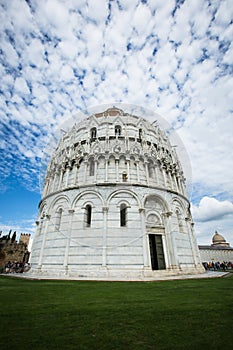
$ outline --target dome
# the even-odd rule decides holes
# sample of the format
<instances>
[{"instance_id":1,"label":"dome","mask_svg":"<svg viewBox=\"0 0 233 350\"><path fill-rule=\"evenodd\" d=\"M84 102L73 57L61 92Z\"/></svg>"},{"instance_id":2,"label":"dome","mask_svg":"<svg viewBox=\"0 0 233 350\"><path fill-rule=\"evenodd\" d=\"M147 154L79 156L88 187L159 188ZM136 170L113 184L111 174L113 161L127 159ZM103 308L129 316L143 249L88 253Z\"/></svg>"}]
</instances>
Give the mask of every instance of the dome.
<instances>
[{"instance_id":1,"label":"dome","mask_svg":"<svg viewBox=\"0 0 233 350\"><path fill-rule=\"evenodd\" d=\"M194 236L192 219L190 211L190 204L186 194L186 185L181 163L165 132L155 123L151 123L142 116L134 115L116 107L91 114L64 133L50 159L44 180L44 186L38 214L37 229L33 242L31 258L32 272L48 276L64 276L82 278L104 278L141 279L151 276L184 273L199 273L202 269L198 250Z\"/></svg>"},{"instance_id":2,"label":"dome","mask_svg":"<svg viewBox=\"0 0 233 350\"><path fill-rule=\"evenodd\" d=\"M226 242L225 238L220 234L216 231L212 239L213 244L211 245L216 245L227 246L230 244L226 243Z\"/></svg>"}]
</instances>

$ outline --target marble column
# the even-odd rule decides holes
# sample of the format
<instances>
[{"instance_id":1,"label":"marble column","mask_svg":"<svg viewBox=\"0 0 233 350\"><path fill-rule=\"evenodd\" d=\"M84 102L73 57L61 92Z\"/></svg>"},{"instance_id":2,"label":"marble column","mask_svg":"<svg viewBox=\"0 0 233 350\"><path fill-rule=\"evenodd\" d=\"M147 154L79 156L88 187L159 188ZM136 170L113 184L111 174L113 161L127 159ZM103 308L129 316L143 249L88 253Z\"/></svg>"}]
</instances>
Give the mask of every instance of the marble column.
<instances>
[{"instance_id":1,"label":"marble column","mask_svg":"<svg viewBox=\"0 0 233 350\"><path fill-rule=\"evenodd\" d=\"M108 182L108 165L109 159L105 158L105 182Z\"/></svg>"},{"instance_id":2,"label":"marble column","mask_svg":"<svg viewBox=\"0 0 233 350\"><path fill-rule=\"evenodd\" d=\"M182 194L185 195L185 188L184 179L182 176L181 180L181 184Z\"/></svg>"},{"instance_id":3,"label":"marble column","mask_svg":"<svg viewBox=\"0 0 233 350\"><path fill-rule=\"evenodd\" d=\"M48 194L49 180L46 176L45 181L45 183L43 193L43 197L44 197Z\"/></svg>"},{"instance_id":4,"label":"marble column","mask_svg":"<svg viewBox=\"0 0 233 350\"><path fill-rule=\"evenodd\" d=\"M52 188L52 192L56 191L55 184L56 186L56 181L59 174L57 170L55 170L54 178Z\"/></svg>"},{"instance_id":5,"label":"marble column","mask_svg":"<svg viewBox=\"0 0 233 350\"><path fill-rule=\"evenodd\" d=\"M185 219L186 224L186 228L188 232L188 235L191 248L194 262L195 267L197 266L197 262L196 251L195 251L193 239L191 230L190 225L190 223L191 219L187 217Z\"/></svg>"},{"instance_id":6,"label":"marble column","mask_svg":"<svg viewBox=\"0 0 233 350\"><path fill-rule=\"evenodd\" d=\"M125 162L127 162L127 181L130 182L130 160L129 159Z\"/></svg>"},{"instance_id":7,"label":"marble column","mask_svg":"<svg viewBox=\"0 0 233 350\"><path fill-rule=\"evenodd\" d=\"M170 189L173 190L174 190L173 186L172 175L171 177L171 173L169 170L168 174L170 182Z\"/></svg>"},{"instance_id":8,"label":"marble column","mask_svg":"<svg viewBox=\"0 0 233 350\"><path fill-rule=\"evenodd\" d=\"M85 184L87 177L87 170L88 162L86 159L84 162L84 177L83 181Z\"/></svg>"},{"instance_id":9,"label":"marble column","mask_svg":"<svg viewBox=\"0 0 233 350\"><path fill-rule=\"evenodd\" d=\"M58 188L60 190L62 186L63 174L64 176L65 169L66 168L62 167L60 173L59 183Z\"/></svg>"},{"instance_id":10,"label":"marble column","mask_svg":"<svg viewBox=\"0 0 233 350\"><path fill-rule=\"evenodd\" d=\"M69 164L66 169L66 175L65 188L69 187L68 186L69 180L69 176L71 167Z\"/></svg>"},{"instance_id":11,"label":"marble column","mask_svg":"<svg viewBox=\"0 0 233 350\"><path fill-rule=\"evenodd\" d=\"M173 173L172 178L173 176L174 187L176 192L179 192L178 187L177 181L175 173Z\"/></svg>"},{"instance_id":12,"label":"marble column","mask_svg":"<svg viewBox=\"0 0 233 350\"><path fill-rule=\"evenodd\" d=\"M169 264L170 269L175 269L179 268L179 264L177 255L176 246L175 235L175 231L172 230L171 217L172 213L171 211L163 213L163 214L165 221L165 231L167 246L168 266Z\"/></svg>"},{"instance_id":13,"label":"marble column","mask_svg":"<svg viewBox=\"0 0 233 350\"><path fill-rule=\"evenodd\" d=\"M68 269L69 251L70 246L70 242L72 235L73 216L73 215L75 211L74 209L71 209L67 212L69 212L69 226L66 238L66 243L64 259L64 263L63 265L67 273Z\"/></svg>"},{"instance_id":14,"label":"marble column","mask_svg":"<svg viewBox=\"0 0 233 350\"><path fill-rule=\"evenodd\" d=\"M95 159L94 164L94 182L98 181L97 180L97 176L98 166L98 161L99 160Z\"/></svg>"},{"instance_id":15,"label":"marble column","mask_svg":"<svg viewBox=\"0 0 233 350\"><path fill-rule=\"evenodd\" d=\"M137 181L140 182L140 178L139 165L139 161L136 161L136 165L137 175Z\"/></svg>"},{"instance_id":16,"label":"marble column","mask_svg":"<svg viewBox=\"0 0 233 350\"><path fill-rule=\"evenodd\" d=\"M119 159L117 159L115 160L116 170L116 182L119 182Z\"/></svg>"},{"instance_id":17,"label":"marble column","mask_svg":"<svg viewBox=\"0 0 233 350\"><path fill-rule=\"evenodd\" d=\"M46 215L45 218L46 222L45 220L45 227L43 231L45 231L41 234L43 234L42 243L39 257L38 268L41 269L43 260L43 256L44 250L46 239L48 229L49 221L51 216L50 215Z\"/></svg>"},{"instance_id":18,"label":"marble column","mask_svg":"<svg viewBox=\"0 0 233 350\"><path fill-rule=\"evenodd\" d=\"M102 266L105 267L107 266L107 223L108 207L104 207L102 208L103 214L103 229L102 248Z\"/></svg>"},{"instance_id":19,"label":"marble column","mask_svg":"<svg viewBox=\"0 0 233 350\"><path fill-rule=\"evenodd\" d=\"M146 231L145 216L145 209L143 208L139 208L140 217L141 223L141 231L143 236L142 237L143 251L143 255L144 267L146 268L150 267L149 254L149 249L148 236Z\"/></svg>"},{"instance_id":20,"label":"marble column","mask_svg":"<svg viewBox=\"0 0 233 350\"><path fill-rule=\"evenodd\" d=\"M159 184L159 179L158 172L158 168L156 164L155 166L155 180L156 184Z\"/></svg>"},{"instance_id":21,"label":"marble column","mask_svg":"<svg viewBox=\"0 0 233 350\"><path fill-rule=\"evenodd\" d=\"M77 182L78 167L78 163L79 162L75 161L74 168L74 173L73 177L74 175L73 180L73 185L76 186Z\"/></svg>"},{"instance_id":22,"label":"marble column","mask_svg":"<svg viewBox=\"0 0 233 350\"><path fill-rule=\"evenodd\" d=\"M163 166L161 167L164 181L164 185L166 189L167 187L166 174L164 167Z\"/></svg>"},{"instance_id":23,"label":"marble column","mask_svg":"<svg viewBox=\"0 0 233 350\"><path fill-rule=\"evenodd\" d=\"M147 185L149 185L149 177L148 166L148 162L146 161L144 162L145 166L146 180Z\"/></svg>"},{"instance_id":24,"label":"marble column","mask_svg":"<svg viewBox=\"0 0 233 350\"><path fill-rule=\"evenodd\" d=\"M180 193L182 194L182 190L180 181L180 177L178 174L177 179L177 181L179 192Z\"/></svg>"}]
</instances>

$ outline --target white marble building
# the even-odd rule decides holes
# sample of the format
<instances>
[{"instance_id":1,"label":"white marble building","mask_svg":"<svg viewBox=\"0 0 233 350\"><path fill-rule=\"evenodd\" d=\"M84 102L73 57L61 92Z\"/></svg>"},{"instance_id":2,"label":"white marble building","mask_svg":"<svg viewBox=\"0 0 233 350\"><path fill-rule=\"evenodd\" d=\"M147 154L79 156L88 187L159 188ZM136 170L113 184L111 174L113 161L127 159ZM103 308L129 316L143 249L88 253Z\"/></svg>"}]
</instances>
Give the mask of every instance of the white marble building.
<instances>
[{"instance_id":1,"label":"white marble building","mask_svg":"<svg viewBox=\"0 0 233 350\"><path fill-rule=\"evenodd\" d=\"M224 237L216 231L212 239L212 244L210 245L199 245L199 249L202 262L208 262L208 263L212 261L215 262L221 262L219 263L226 262L233 262L233 248L229 245L231 244L227 243Z\"/></svg>"},{"instance_id":2,"label":"white marble building","mask_svg":"<svg viewBox=\"0 0 233 350\"><path fill-rule=\"evenodd\" d=\"M90 116L64 134L50 161L45 179L43 196L39 206L39 214L37 224L37 231L34 239L31 256L32 274L47 276L86 278L141 279L150 277L203 272L193 227L189 201L186 195L185 184L182 168L176 154L164 132L160 128L149 123L146 119L125 113L120 109L114 107L102 112Z\"/></svg>"}]
</instances>

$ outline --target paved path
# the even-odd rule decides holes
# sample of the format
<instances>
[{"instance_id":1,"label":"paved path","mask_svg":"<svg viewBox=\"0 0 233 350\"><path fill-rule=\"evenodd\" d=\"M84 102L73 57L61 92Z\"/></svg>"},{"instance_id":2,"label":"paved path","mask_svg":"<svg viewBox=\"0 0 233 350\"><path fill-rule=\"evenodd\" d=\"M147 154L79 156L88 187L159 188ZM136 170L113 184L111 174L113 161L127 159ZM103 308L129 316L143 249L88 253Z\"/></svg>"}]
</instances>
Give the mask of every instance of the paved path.
<instances>
[{"instance_id":1,"label":"paved path","mask_svg":"<svg viewBox=\"0 0 233 350\"><path fill-rule=\"evenodd\" d=\"M153 281L174 280L193 279L214 278L226 277L231 274L229 272L207 271L201 274L187 275L162 276L154 277L146 277L142 279L136 279L138 280L133 279L109 278L101 278L97 280L99 281L142 281L140 282L146 281L144 282ZM98 279L93 278L81 277L66 277L66 276L58 278L57 276L53 277L54 276L44 276L32 274L28 273L16 273L2 274L2 275L10 277L14 277L30 279L51 280L88 280L93 281Z\"/></svg>"}]
</instances>

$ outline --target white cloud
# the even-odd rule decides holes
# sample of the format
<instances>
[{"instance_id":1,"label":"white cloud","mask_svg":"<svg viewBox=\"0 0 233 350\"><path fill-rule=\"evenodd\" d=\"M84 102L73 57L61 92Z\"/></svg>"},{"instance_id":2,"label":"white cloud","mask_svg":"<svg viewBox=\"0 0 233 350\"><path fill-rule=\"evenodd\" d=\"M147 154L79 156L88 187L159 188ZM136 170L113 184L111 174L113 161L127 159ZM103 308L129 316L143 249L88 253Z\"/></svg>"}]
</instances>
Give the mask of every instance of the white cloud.
<instances>
[{"instance_id":1,"label":"white cloud","mask_svg":"<svg viewBox=\"0 0 233 350\"><path fill-rule=\"evenodd\" d=\"M74 77L73 71L70 66L63 66L60 73L61 74L61 78L65 80L63 81L71 81L75 78Z\"/></svg>"},{"instance_id":2,"label":"white cloud","mask_svg":"<svg viewBox=\"0 0 233 350\"><path fill-rule=\"evenodd\" d=\"M3 8L3 9L0 13L0 28L3 29L7 29L10 31L14 30L13 31L19 35L26 32L26 33L32 30L33 29L33 25L31 23L32 17L30 13L29 9L26 3L22 1L12 0L13 1L1 2L0 6L4 7Z\"/></svg>"},{"instance_id":3,"label":"white cloud","mask_svg":"<svg viewBox=\"0 0 233 350\"><path fill-rule=\"evenodd\" d=\"M6 41L2 41L2 47L1 47L4 53L5 57L5 61L12 67L17 67L19 62L18 61L18 57L17 53L13 47L10 43Z\"/></svg>"},{"instance_id":4,"label":"white cloud","mask_svg":"<svg viewBox=\"0 0 233 350\"><path fill-rule=\"evenodd\" d=\"M72 40L64 40L60 42L58 46L61 50L63 58L67 59L68 60L75 59L75 58L78 54L84 50L84 46L82 42L77 43L77 42L73 37ZM59 59L58 55L54 57L54 59Z\"/></svg>"},{"instance_id":5,"label":"white cloud","mask_svg":"<svg viewBox=\"0 0 233 350\"><path fill-rule=\"evenodd\" d=\"M37 2L36 11L35 16L38 24L41 30L55 36L66 37L69 32L69 8L63 1L51 0L47 1L43 0Z\"/></svg>"},{"instance_id":6,"label":"white cloud","mask_svg":"<svg viewBox=\"0 0 233 350\"><path fill-rule=\"evenodd\" d=\"M16 91L16 93L23 94L30 94L30 91L26 82L22 77L18 77L20 78L16 78L14 87Z\"/></svg>"},{"instance_id":7,"label":"white cloud","mask_svg":"<svg viewBox=\"0 0 233 350\"><path fill-rule=\"evenodd\" d=\"M223 58L224 63L229 64L229 65L232 64L233 60L233 44L231 43L229 48L225 55L224 56L224 60Z\"/></svg>"},{"instance_id":8,"label":"white cloud","mask_svg":"<svg viewBox=\"0 0 233 350\"><path fill-rule=\"evenodd\" d=\"M103 42L103 34L101 30L98 26L91 23L89 23L83 28L83 32L84 38L86 43L87 51L85 55L85 59L91 64L96 63L99 58L100 58L102 50Z\"/></svg>"},{"instance_id":9,"label":"white cloud","mask_svg":"<svg viewBox=\"0 0 233 350\"><path fill-rule=\"evenodd\" d=\"M93 0L88 0L86 3L86 12L88 17L95 21L99 23L104 23L106 19L108 11L108 5L107 1L102 1L101 4L97 1Z\"/></svg>"},{"instance_id":10,"label":"white cloud","mask_svg":"<svg viewBox=\"0 0 233 350\"><path fill-rule=\"evenodd\" d=\"M165 3L163 0L158 7L155 13L154 19L155 25L153 32L157 35L162 44L166 42L172 29L172 26L174 21L171 17L171 13L174 7L174 3L173 1L169 1Z\"/></svg>"},{"instance_id":11,"label":"white cloud","mask_svg":"<svg viewBox=\"0 0 233 350\"><path fill-rule=\"evenodd\" d=\"M133 16L132 21L132 26L136 28L138 34L144 36L145 34L150 28L149 24L152 20L151 15L151 13L149 9L146 5L141 3L136 9Z\"/></svg>"},{"instance_id":12,"label":"white cloud","mask_svg":"<svg viewBox=\"0 0 233 350\"><path fill-rule=\"evenodd\" d=\"M208 197L203 197L198 205L193 205L191 206L193 217L196 226L194 226L198 244L203 244L208 245L212 244L212 238L215 232L216 231L223 235L227 242L233 247L233 232L232 228L233 216L233 203L228 200L221 201L214 198Z\"/></svg>"},{"instance_id":13,"label":"white cloud","mask_svg":"<svg viewBox=\"0 0 233 350\"><path fill-rule=\"evenodd\" d=\"M220 5L215 16L217 24L221 25L222 26L226 26L231 23L233 16L233 9L232 2L229 0L224 0L220 2Z\"/></svg>"},{"instance_id":14,"label":"white cloud","mask_svg":"<svg viewBox=\"0 0 233 350\"><path fill-rule=\"evenodd\" d=\"M226 201L220 201L214 198L211 198L206 196L201 199L199 206L192 205L192 209L193 215L195 220L204 222L224 218L224 216L231 215L233 216L233 203L229 201L225 200Z\"/></svg>"},{"instance_id":15,"label":"white cloud","mask_svg":"<svg viewBox=\"0 0 233 350\"><path fill-rule=\"evenodd\" d=\"M68 2L64 0L39 0L32 2L20 2L14 0L0 3L0 19L2 59L0 63L1 85L0 121L2 129L1 135L2 139L1 146L8 161L2 158L2 188L6 188L11 175L30 185L34 180L29 181L28 167L36 168L35 158L40 156L48 137L65 118L78 110L85 110L91 106L117 101L144 106L165 116L178 131L190 156L193 169L194 188L198 188L198 198L213 195L219 201L224 199L230 202L233 194L232 183L233 174L232 159L233 139L231 133L233 126L232 115L233 81L230 66L232 62L232 43L233 27L230 23L233 9L231 0L208 2L204 0L192 0L179 3L175 1L156 1L139 2L122 0L109 2L103 1L101 7L98 1L73 0ZM224 215L220 222L228 222L229 216ZM202 207L196 207L200 215ZM207 225L208 221L197 224Z\"/></svg>"},{"instance_id":16,"label":"white cloud","mask_svg":"<svg viewBox=\"0 0 233 350\"><path fill-rule=\"evenodd\" d=\"M22 52L23 54L23 60L25 65L30 64L36 65L38 67L42 68L46 66L48 64L46 63L44 54L45 52L45 48L41 42L38 38L34 38L36 39L32 39L28 45L26 46L26 50Z\"/></svg>"}]
</instances>

